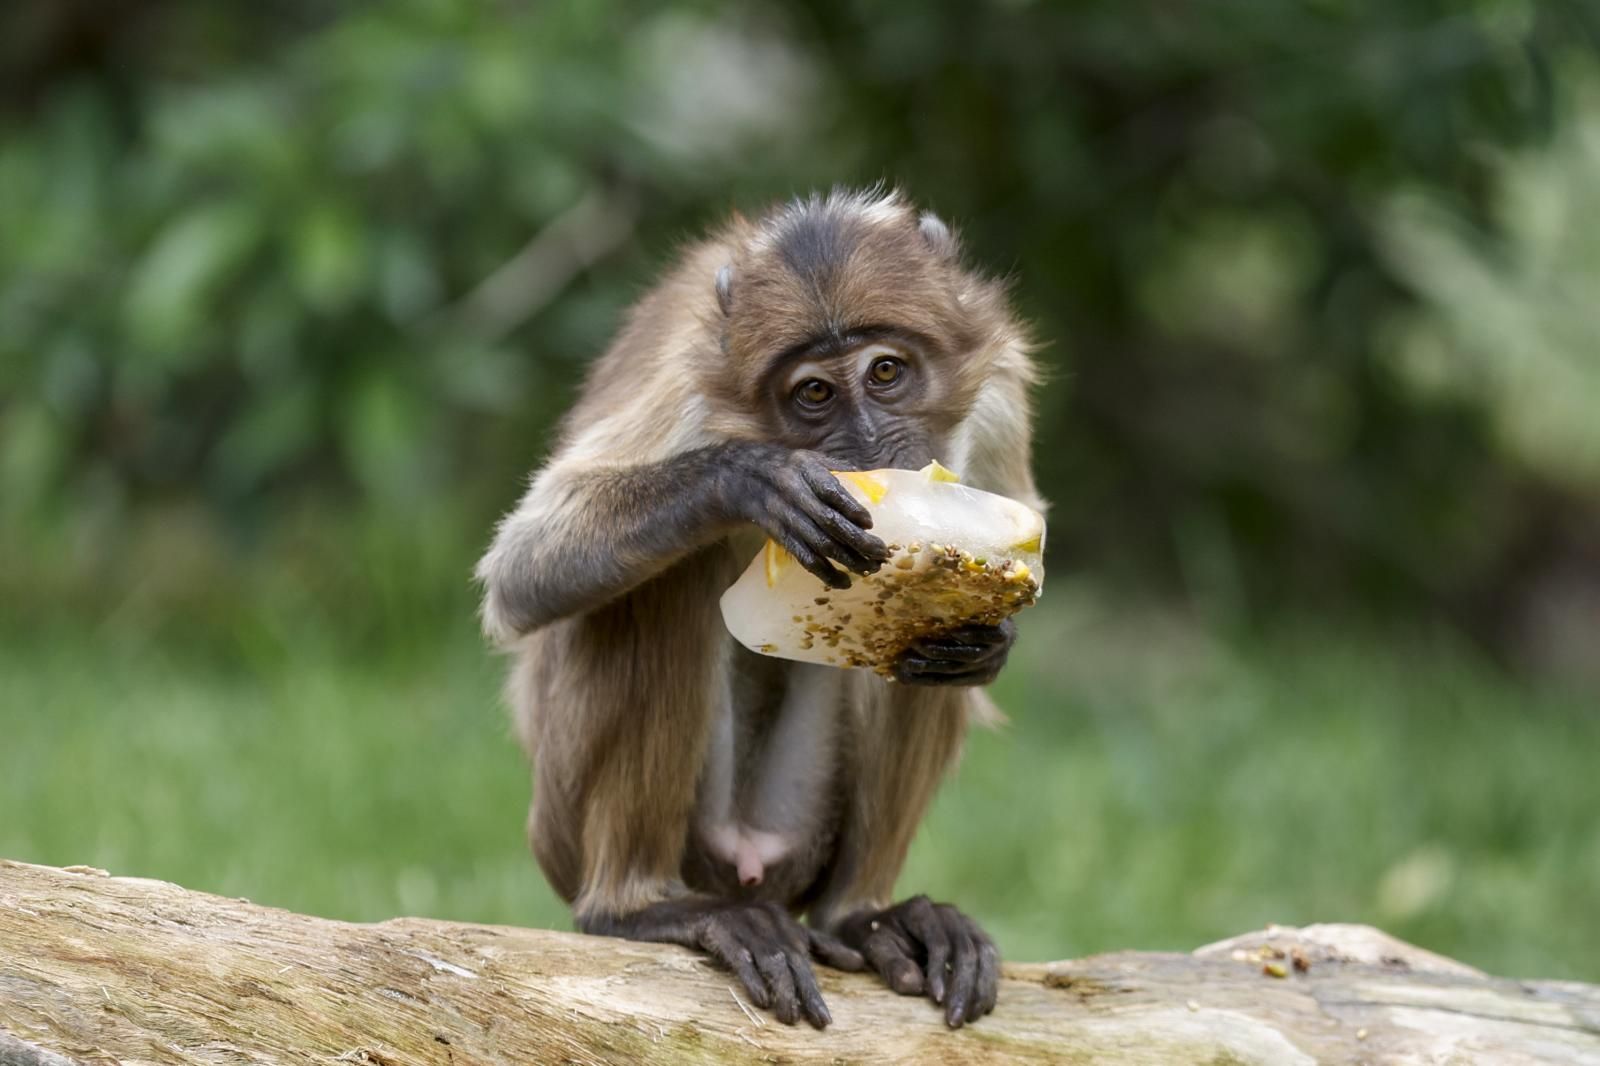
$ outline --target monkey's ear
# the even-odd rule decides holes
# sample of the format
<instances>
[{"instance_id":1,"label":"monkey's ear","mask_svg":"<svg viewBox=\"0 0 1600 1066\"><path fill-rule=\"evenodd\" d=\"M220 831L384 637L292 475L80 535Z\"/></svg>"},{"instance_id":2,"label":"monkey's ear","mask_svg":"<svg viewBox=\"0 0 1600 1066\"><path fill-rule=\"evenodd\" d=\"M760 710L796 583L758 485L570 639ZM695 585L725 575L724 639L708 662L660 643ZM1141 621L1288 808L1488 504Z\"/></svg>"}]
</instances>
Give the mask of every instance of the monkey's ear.
<instances>
[{"instance_id":1,"label":"monkey's ear","mask_svg":"<svg viewBox=\"0 0 1600 1066\"><path fill-rule=\"evenodd\" d=\"M720 309L725 317L731 313L733 293L733 270L731 264L725 264L718 270L715 280L715 288Z\"/></svg>"},{"instance_id":2,"label":"monkey's ear","mask_svg":"<svg viewBox=\"0 0 1600 1066\"><path fill-rule=\"evenodd\" d=\"M924 212L919 218L919 229L924 238L936 253L945 257L953 257L957 251L957 241L949 228L938 216L931 212Z\"/></svg>"}]
</instances>

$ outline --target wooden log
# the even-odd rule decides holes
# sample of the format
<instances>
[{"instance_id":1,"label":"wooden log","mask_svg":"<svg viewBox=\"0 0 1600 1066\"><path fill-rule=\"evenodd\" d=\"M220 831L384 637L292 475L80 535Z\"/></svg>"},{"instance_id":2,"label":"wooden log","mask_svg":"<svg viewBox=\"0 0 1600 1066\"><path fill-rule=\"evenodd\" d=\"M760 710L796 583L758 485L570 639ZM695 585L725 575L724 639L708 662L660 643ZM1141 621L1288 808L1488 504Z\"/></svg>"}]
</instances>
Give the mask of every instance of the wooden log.
<instances>
[{"instance_id":1,"label":"wooden log","mask_svg":"<svg viewBox=\"0 0 1600 1066\"><path fill-rule=\"evenodd\" d=\"M64 1066L69 1063L364 1063L369 1064L823 1062L918 1063L1551 1063L1600 1065L1600 987L1570 982L1500 980L1361 926L1274 927L1188 953L1123 952L1064 962L1008 965L997 1013L961 1031L948 1031L930 1002L893 995L871 976L818 971L836 1023L825 1032L783 1025L746 1004L727 976L687 950L564 933L403 918L366 926L326 920L98 871L0 862L0 1066Z\"/></svg>"}]
</instances>

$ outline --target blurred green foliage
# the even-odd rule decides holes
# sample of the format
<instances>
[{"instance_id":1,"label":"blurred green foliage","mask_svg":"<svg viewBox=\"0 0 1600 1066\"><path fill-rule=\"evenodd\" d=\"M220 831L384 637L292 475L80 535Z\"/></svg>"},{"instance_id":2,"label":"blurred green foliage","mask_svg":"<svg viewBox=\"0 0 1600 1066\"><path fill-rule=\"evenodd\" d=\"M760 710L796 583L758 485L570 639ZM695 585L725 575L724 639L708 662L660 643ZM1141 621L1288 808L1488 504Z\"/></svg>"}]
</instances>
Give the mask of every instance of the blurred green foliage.
<instances>
[{"instance_id":1,"label":"blurred green foliage","mask_svg":"<svg viewBox=\"0 0 1600 1066\"><path fill-rule=\"evenodd\" d=\"M1489 207L1498 227L1491 236L1476 232L1438 203L1411 192L1395 196L1385 236L1398 268L1424 298L1424 306L1401 320L1391 347L1404 373L1419 392L1449 395L1486 409L1493 420L1498 446L1516 460L1579 493L1592 494L1600 483L1600 422L1594 406L1600 395L1600 314L1600 231L1588 221L1600 215L1600 83L1591 75L1579 84L1581 106L1547 149L1504 157L1494 165L1498 178Z\"/></svg>"},{"instance_id":2,"label":"blurred green foliage","mask_svg":"<svg viewBox=\"0 0 1600 1066\"><path fill-rule=\"evenodd\" d=\"M900 890L955 900L986 923L1010 959L1044 960L1126 948L1183 950L1272 922L1363 921L1500 974L1596 980L1600 934L1592 906L1600 876L1600 826L1594 817L1593 754L1600 745L1600 720L1576 699L1520 688L1448 642L1404 643L1394 635L1298 626L1252 642L1218 641L1182 618L1060 588L1027 618L1014 662L995 691L1012 723L970 736L962 763L918 835ZM119 623L91 637L75 626L2 632L0 700L24 712L0 753L0 855L56 864L85 863L308 912L368 922L411 913L466 921L571 927L521 842L528 776L496 703L499 666L481 652L464 597L428 646L390 639L379 652L358 655L340 641L320 599L235 615L225 661Z\"/></svg>"},{"instance_id":3,"label":"blurred green foliage","mask_svg":"<svg viewBox=\"0 0 1600 1066\"><path fill-rule=\"evenodd\" d=\"M1523 506L1526 485L1593 502L1600 474L1567 446L1594 395L1593 241L1546 254L1582 208L1538 206L1593 188L1593 96L1574 92L1600 38L1600 11L1585 0L1269 5L1233 0L1194 11L1163 4L867 4L493 5L460 0L250 6L164 0L135 6L13 4L0 19L7 81L0 148L0 520L12 531L55 520L103 540L150 502L196 501L240 535L309 500L383 513L445 507L479 526L510 498L582 369L681 236L730 209L837 181L895 180L964 226L973 260L1010 274L1058 372L1044 398L1038 459L1060 556L1178 589L1230 613L1292 599L1443 608L1468 622L1504 583L1543 511ZM1479 233L1505 247L1505 264L1472 268Z\"/></svg>"}]
</instances>

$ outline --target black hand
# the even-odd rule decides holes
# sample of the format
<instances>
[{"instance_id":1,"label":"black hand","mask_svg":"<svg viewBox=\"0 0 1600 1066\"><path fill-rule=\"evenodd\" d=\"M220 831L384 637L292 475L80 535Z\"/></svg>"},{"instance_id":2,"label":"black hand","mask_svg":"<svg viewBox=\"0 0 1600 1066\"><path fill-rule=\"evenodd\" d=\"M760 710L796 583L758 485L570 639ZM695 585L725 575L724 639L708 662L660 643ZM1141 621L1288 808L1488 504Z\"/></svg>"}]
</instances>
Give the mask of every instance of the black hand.
<instances>
[{"instance_id":1,"label":"black hand","mask_svg":"<svg viewBox=\"0 0 1600 1066\"><path fill-rule=\"evenodd\" d=\"M988 684L994 681L1006 661L1016 635L1015 621L1008 618L996 626L976 625L960 627L914 641L895 662L894 670L897 681L910 684L970 686Z\"/></svg>"},{"instance_id":2,"label":"black hand","mask_svg":"<svg viewBox=\"0 0 1600 1066\"><path fill-rule=\"evenodd\" d=\"M832 1019L818 988L810 962L811 955L839 969L860 970L866 966L861 954L829 934L803 926L777 903L751 903L713 900L683 900L658 903L632 915L585 924L584 931L649 941L675 943L701 949L734 973L755 1006L772 1010L780 1021L794 1025L802 1015L814 1028L824 1028Z\"/></svg>"},{"instance_id":3,"label":"black hand","mask_svg":"<svg viewBox=\"0 0 1600 1066\"><path fill-rule=\"evenodd\" d=\"M998 994L999 964L997 948L978 925L951 905L933 903L921 894L886 910L855 915L840 926L841 940L861 951L868 963L897 992L908 996L926 993L936 1003L944 1004L946 1023L954 1029L993 1011Z\"/></svg>"},{"instance_id":4,"label":"black hand","mask_svg":"<svg viewBox=\"0 0 1600 1066\"><path fill-rule=\"evenodd\" d=\"M728 514L759 526L811 573L832 589L849 588L850 576L828 561L835 560L849 571L865 574L877 572L889 555L885 542L865 531L873 523L869 512L848 493L829 470L842 464L831 463L816 453L753 443L730 445L730 455L719 480L718 498Z\"/></svg>"}]
</instances>

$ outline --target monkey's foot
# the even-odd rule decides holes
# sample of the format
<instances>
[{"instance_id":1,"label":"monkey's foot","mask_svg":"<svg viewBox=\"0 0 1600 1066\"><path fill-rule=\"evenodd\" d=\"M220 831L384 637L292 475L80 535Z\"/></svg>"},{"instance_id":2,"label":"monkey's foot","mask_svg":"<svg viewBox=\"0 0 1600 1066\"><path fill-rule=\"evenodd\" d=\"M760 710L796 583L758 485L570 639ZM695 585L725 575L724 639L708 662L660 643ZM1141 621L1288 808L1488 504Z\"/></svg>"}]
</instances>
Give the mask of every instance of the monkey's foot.
<instances>
[{"instance_id":1,"label":"monkey's foot","mask_svg":"<svg viewBox=\"0 0 1600 1066\"><path fill-rule=\"evenodd\" d=\"M920 894L883 911L861 913L844 921L839 930L842 942L860 951L870 966L897 992L904 995L927 994L935 1003L944 1005L946 1024L955 1029L994 1010L998 991L999 963L997 948L977 923L949 904L935 904Z\"/></svg>"},{"instance_id":2,"label":"monkey's foot","mask_svg":"<svg viewBox=\"0 0 1600 1066\"><path fill-rule=\"evenodd\" d=\"M794 1025L802 1014L812 1026L821 1029L833 1021L817 986L810 960L813 956L836 968L854 971L866 968L862 955L831 935L802 925L779 904L700 899L665 901L617 919L593 923L586 931L649 941L675 943L702 950L733 972L757 1007L771 1010L781 1022Z\"/></svg>"}]
</instances>

